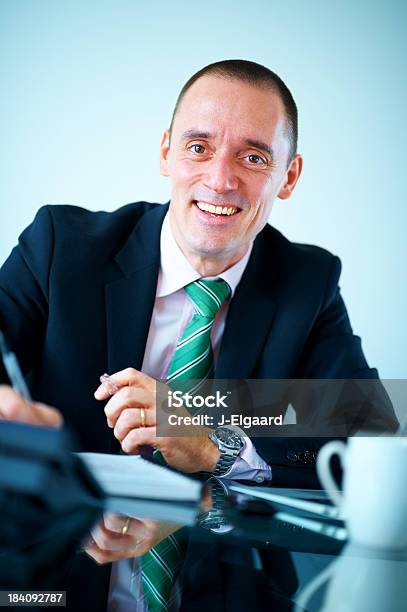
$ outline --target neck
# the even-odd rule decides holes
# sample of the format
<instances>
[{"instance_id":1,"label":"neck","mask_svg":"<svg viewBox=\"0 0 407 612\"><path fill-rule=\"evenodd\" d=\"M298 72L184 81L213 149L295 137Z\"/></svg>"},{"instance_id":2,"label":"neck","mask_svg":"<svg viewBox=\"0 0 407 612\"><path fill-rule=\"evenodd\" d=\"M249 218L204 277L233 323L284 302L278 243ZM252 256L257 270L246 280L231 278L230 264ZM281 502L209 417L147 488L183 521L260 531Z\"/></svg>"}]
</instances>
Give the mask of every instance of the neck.
<instances>
[{"instance_id":1,"label":"neck","mask_svg":"<svg viewBox=\"0 0 407 612\"><path fill-rule=\"evenodd\" d=\"M203 277L213 276L217 276L230 268L243 258L250 248L251 243L244 244L239 250L231 252L213 254L207 253L203 253L190 249L177 231L174 221L170 215L170 224L172 235L175 241L185 257L193 268Z\"/></svg>"},{"instance_id":2,"label":"neck","mask_svg":"<svg viewBox=\"0 0 407 612\"><path fill-rule=\"evenodd\" d=\"M217 259L186 252L179 245L185 256L191 265L202 277L217 276L237 263L245 254L248 250L249 246L242 252L233 256L225 258L219 258Z\"/></svg>"}]
</instances>

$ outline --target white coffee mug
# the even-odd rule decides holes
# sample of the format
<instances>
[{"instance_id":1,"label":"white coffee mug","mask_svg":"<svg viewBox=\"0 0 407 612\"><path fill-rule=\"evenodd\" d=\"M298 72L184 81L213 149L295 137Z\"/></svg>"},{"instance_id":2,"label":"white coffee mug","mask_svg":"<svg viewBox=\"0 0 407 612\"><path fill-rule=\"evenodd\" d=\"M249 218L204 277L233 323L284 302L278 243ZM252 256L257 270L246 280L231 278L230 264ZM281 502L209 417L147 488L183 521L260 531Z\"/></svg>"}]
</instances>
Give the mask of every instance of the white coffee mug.
<instances>
[{"instance_id":1,"label":"white coffee mug","mask_svg":"<svg viewBox=\"0 0 407 612\"><path fill-rule=\"evenodd\" d=\"M317 472L322 485L333 502L338 507L341 517L346 520L351 540L365 546L394 550L407 550L407 439L392 437L355 437L348 440L348 444L338 441L329 442L320 450L317 460ZM331 471L331 460L334 455L338 455L344 471L344 481L343 494L338 488Z\"/></svg>"},{"instance_id":2,"label":"white coffee mug","mask_svg":"<svg viewBox=\"0 0 407 612\"><path fill-rule=\"evenodd\" d=\"M296 605L293 612L301 612L314 610L315 606L310 604L316 593L325 583L330 581L324 595L322 608L317 607L320 612L405 612L407 597L407 556L406 552L383 551L382 549L373 549L354 544L347 544L342 551L341 555L337 557L308 583L304 587L296 597Z\"/></svg>"},{"instance_id":3,"label":"white coffee mug","mask_svg":"<svg viewBox=\"0 0 407 612\"><path fill-rule=\"evenodd\" d=\"M328 588L325 594L323 607L321 612L405 612L407 597L407 558L395 559L380 550L365 549L352 545L347 545L333 565ZM368 554L363 554L363 550L368 550Z\"/></svg>"}]
</instances>

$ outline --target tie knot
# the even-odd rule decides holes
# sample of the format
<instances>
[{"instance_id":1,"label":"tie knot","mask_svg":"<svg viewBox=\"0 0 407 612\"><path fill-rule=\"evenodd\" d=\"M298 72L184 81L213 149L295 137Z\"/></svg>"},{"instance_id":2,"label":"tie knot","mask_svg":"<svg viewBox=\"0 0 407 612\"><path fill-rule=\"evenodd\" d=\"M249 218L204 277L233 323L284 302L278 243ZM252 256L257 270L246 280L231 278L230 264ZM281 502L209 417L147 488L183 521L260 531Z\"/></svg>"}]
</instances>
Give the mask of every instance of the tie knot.
<instances>
[{"instance_id":1,"label":"tie knot","mask_svg":"<svg viewBox=\"0 0 407 612\"><path fill-rule=\"evenodd\" d=\"M185 286L184 288L189 297L192 301L198 313L202 316L209 318L213 320L220 309L225 300L229 298L231 294L231 290L227 282L221 279L207 280L200 279Z\"/></svg>"}]
</instances>

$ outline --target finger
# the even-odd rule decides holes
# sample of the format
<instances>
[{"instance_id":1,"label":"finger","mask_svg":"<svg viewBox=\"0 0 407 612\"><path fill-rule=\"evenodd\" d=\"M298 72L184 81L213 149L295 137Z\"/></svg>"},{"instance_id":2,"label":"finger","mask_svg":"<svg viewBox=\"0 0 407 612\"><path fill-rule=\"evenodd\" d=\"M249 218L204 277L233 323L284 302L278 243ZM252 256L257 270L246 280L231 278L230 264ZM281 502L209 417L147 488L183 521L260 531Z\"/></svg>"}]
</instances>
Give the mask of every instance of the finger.
<instances>
[{"instance_id":1,"label":"finger","mask_svg":"<svg viewBox=\"0 0 407 612\"><path fill-rule=\"evenodd\" d=\"M154 426L156 423L155 414L155 410L151 408L148 409L144 409L144 422L142 422L141 411L140 409L126 409L122 411L118 418L114 427L114 436L121 442L127 434L134 428L147 427Z\"/></svg>"},{"instance_id":2,"label":"finger","mask_svg":"<svg viewBox=\"0 0 407 612\"><path fill-rule=\"evenodd\" d=\"M127 534L136 535L142 537L144 530L144 526L142 522L136 518L131 517L124 515L112 513L105 513L103 519L104 524L107 530L116 533L122 534L123 528L128 522L128 528ZM130 517L130 521L127 521Z\"/></svg>"},{"instance_id":3,"label":"finger","mask_svg":"<svg viewBox=\"0 0 407 612\"><path fill-rule=\"evenodd\" d=\"M142 545L141 547L137 544L131 549L127 550L123 549L119 551L113 551L101 549L95 542L89 542L83 550L87 554L99 564L103 564L117 561L121 559L130 558L144 554L149 549L149 545Z\"/></svg>"},{"instance_id":4,"label":"finger","mask_svg":"<svg viewBox=\"0 0 407 612\"><path fill-rule=\"evenodd\" d=\"M153 427L133 429L129 432L121 442L122 449L125 453L132 454L140 454L141 446L148 445L152 446L156 445L157 440L156 435L156 428L154 425Z\"/></svg>"},{"instance_id":5,"label":"finger","mask_svg":"<svg viewBox=\"0 0 407 612\"><path fill-rule=\"evenodd\" d=\"M0 403L1 413L4 419L19 422L29 422L30 416L30 411L27 403L20 394L8 386L2 385L0 388Z\"/></svg>"},{"instance_id":6,"label":"finger","mask_svg":"<svg viewBox=\"0 0 407 612\"><path fill-rule=\"evenodd\" d=\"M107 551L100 549L98 545L93 541L89 541L83 550L92 558L99 564L104 564L109 563L118 559L118 555L111 552L112 551Z\"/></svg>"},{"instance_id":7,"label":"finger","mask_svg":"<svg viewBox=\"0 0 407 612\"><path fill-rule=\"evenodd\" d=\"M141 407L148 408L153 407L155 399L153 395L144 389L132 387L124 387L117 392L107 403L104 410L109 426L114 427L116 421L124 409Z\"/></svg>"},{"instance_id":8,"label":"finger","mask_svg":"<svg viewBox=\"0 0 407 612\"><path fill-rule=\"evenodd\" d=\"M123 370L115 373L109 377L112 383L118 387L137 386L146 386L151 387L152 383L154 383L154 379L139 371L133 368L127 368ZM111 394L103 383L95 390L95 398L99 400L108 398Z\"/></svg>"},{"instance_id":9,"label":"finger","mask_svg":"<svg viewBox=\"0 0 407 612\"><path fill-rule=\"evenodd\" d=\"M135 541L135 537L128 533L124 534L111 531L105 527L103 520L91 529L91 535L94 541L100 549L104 551L117 552L134 548Z\"/></svg>"},{"instance_id":10,"label":"finger","mask_svg":"<svg viewBox=\"0 0 407 612\"><path fill-rule=\"evenodd\" d=\"M99 377L100 382L102 385L104 390L107 391L110 396L114 395L119 389L119 387L113 383L110 377L107 373L105 373Z\"/></svg>"},{"instance_id":11,"label":"finger","mask_svg":"<svg viewBox=\"0 0 407 612\"><path fill-rule=\"evenodd\" d=\"M57 410L42 403L34 402L32 406L39 420L44 426L55 427L61 427L63 424L63 417L61 413Z\"/></svg>"},{"instance_id":12,"label":"finger","mask_svg":"<svg viewBox=\"0 0 407 612\"><path fill-rule=\"evenodd\" d=\"M4 385L0 387L0 417L5 420L29 424L31 425L55 427L61 425L63 420L61 414L55 409L39 403L31 403L26 400L16 391L10 387Z\"/></svg>"},{"instance_id":13,"label":"finger","mask_svg":"<svg viewBox=\"0 0 407 612\"><path fill-rule=\"evenodd\" d=\"M129 518L128 516L114 513L107 512L103 516L103 521L106 528L107 529L112 532L121 534L124 527L127 523ZM130 523L129 526L130 529Z\"/></svg>"}]
</instances>

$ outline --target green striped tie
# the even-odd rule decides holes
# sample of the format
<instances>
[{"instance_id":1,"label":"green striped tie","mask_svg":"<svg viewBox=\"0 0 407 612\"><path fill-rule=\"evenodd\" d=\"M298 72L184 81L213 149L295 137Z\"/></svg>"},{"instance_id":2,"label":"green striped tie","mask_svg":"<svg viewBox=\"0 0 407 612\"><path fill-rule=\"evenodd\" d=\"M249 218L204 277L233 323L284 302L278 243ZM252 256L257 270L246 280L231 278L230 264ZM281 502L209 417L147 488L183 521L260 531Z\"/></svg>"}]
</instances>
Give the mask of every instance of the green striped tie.
<instances>
[{"instance_id":1,"label":"green striped tie","mask_svg":"<svg viewBox=\"0 0 407 612\"><path fill-rule=\"evenodd\" d=\"M177 344L167 375L167 382L171 388L193 393L201 383L196 384L196 379L204 380L213 376L213 355L210 336L215 317L222 305L231 295L230 287L226 282L220 279L214 280L198 280L188 285L184 289L193 303L196 311ZM150 612L163 612L168 609L169 598L172 587L183 562L184 551L176 535L172 534L144 555L141 560L143 589ZM191 378L194 382L191 387Z\"/></svg>"}]
</instances>

